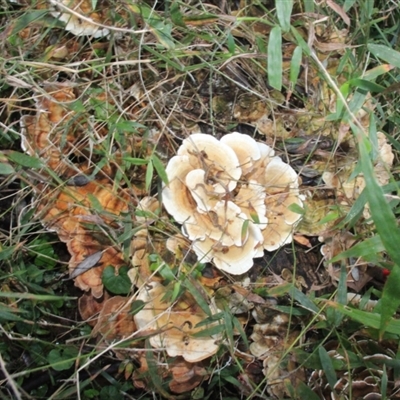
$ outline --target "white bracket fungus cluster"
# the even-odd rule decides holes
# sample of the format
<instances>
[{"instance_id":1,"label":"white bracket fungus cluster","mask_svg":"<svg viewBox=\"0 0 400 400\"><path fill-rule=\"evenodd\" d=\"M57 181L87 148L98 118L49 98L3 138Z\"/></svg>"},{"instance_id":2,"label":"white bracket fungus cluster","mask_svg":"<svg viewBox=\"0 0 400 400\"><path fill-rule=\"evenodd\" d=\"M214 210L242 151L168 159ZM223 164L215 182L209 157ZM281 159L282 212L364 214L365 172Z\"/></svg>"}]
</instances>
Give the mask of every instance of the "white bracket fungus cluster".
<instances>
[{"instance_id":1,"label":"white bracket fungus cluster","mask_svg":"<svg viewBox=\"0 0 400 400\"><path fill-rule=\"evenodd\" d=\"M217 268L233 274L243 274L253 266L253 258L262 256L264 250L272 251L287 243L291 242L294 226L302 216L291 210L290 205L302 206L302 197L299 193L299 183L297 173L279 157L274 155L274 150L265 144L257 142L248 135L235 132L224 136L220 141L207 134L195 133L184 140L177 153L169 162L166 168L169 183L163 189L163 203L168 212L182 227L182 233L193 242L193 248L199 259L203 262L213 261Z\"/></svg>"}]
</instances>

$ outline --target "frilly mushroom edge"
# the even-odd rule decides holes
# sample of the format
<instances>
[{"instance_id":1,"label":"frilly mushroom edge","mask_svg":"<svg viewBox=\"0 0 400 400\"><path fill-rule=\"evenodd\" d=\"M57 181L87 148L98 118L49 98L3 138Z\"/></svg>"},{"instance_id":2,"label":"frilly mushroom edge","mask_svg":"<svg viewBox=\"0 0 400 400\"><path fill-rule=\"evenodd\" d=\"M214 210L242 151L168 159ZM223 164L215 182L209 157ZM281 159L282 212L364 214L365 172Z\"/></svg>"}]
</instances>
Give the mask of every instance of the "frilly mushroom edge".
<instances>
[{"instance_id":1,"label":"frilly mushroom edge","mask_svg":"<svg viewBox=\"0 0 400 400\"><path fill-rule=\"evenodd\" d=\"M272 251L291 241L294 227L299 222L301 215L291 210L291 204L303 207L303 197L299 192L299 184L297 173L279 157L274 155L273 149L247 135L235 132L226 135L220 140L206 134L199 133L193 134L184 140L177 153L169 162L166 168L169 183L163 187L163 203L167 211L182 227L183 234L193 242L193 248L200 261L207 262L213 261L217 268L232 274L243 274L253 266L253 258L262 256L264 250Z\"/></svg>"}]
</instances>

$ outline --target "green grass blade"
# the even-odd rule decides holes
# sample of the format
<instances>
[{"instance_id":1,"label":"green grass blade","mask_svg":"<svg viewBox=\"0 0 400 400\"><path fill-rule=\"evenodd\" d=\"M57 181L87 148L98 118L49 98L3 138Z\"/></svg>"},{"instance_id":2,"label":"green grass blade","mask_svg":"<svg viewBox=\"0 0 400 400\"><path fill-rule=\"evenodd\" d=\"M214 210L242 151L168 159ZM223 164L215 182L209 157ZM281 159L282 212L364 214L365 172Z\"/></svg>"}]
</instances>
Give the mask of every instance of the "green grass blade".
<instances>
[{"instance_id":1,"label":"green grass blade","mask_svg":"<svg viewBox=\"0 0 400 400\"><path fill-rule=\"evenodd\" d=\"M172 23L166 23L167 19L160 17L152 8L147 5L142 3L143 4L128 4L128 6L132 11L134 13L140 15L147 24L154 35L163 46L168 49L173 49L175 46L172 36Z\"/></svg>"},{"instance_id":2,"label":"green grass blade","mask_svg":"<svg viewBox=\"0 0 400 400\"><path fill-rule=\"evenodd\" d=\"M296 288L292 287L289 292L290 292L290 294L302 307L315 313L319 313L319 309L306 295Z\"/></svg>"},{"instance_id":3,"label":"green grass blade","mask_svg":"<svg viewBox=\"0 0 400 400\"><path fill-rule=\"evenodd\" d=\"M275 26L271 31L268 44L268 79L270 86L280 91L282 88L282 40L281 29L279 26Z\"/></svg>"},{"instance_id":4,"label":"green grass blade","mask_svg":"<svg viewBox=\"0 0 400 400\"><path fill-rule=\"evenodd\" d=\"M335 385L337 381L337 378L331 358L323 346L320 346L318 349L320 361L324 372L330 386L333 391Z\"/></svg>"},{"instance_id":5,"label":"green grass blade","mask_svg":"<svg viewBox=\"0 0 400 400\"><path fill-rule=\"evenodd\" d=\"M330 263L334 263L346 258L350 258L352 257L356 258L361 257L367 257L371 255L376 255L376 254L385 250L385 248L379 235L372 236L374 237L366 239L350 248L349 250L342 252L330 260L329 261Z\"/></svg>"},{"instance_id":6,"label":"green grass blade","mask_svg":"<svg viewBox=\"0 0 400 400\"><path fill-rule=\"evenodd\" d=\"M155 168L157 173L161 179L165 184L168 184L168 177L163 163L160 159L156 154L153 154L151 159L153 164Z\"/></svg>"},{"instance_id":7,"label":"green grass blade","mask_svg":"<svg viewBox=\"0 0 400 400\"><path fill-rule=\"evenodd\" d=\"M189 279L185 280L183 284L193 297L199 306L204 312L208 317L211 317L212 313L208 303L205 297L205 294L200 291Z\"/></svg>"},{"instance_id":8,"label":"green grass blade","mask_svg":"<svg viewBox=\"0 0 400 400\"><path fill-rule=\"evenodd\" d=\"M153 177L154 167L152 162L149 162L147 166L145 178L145 185L146 191L149 191L152 181Z\"/></svg>"},{"instance_id":9,"label":"green grass blade","mask_svg":"<svg viewBox=\"0 0 400 400\"><path fill-rule=\"evenodd\" d=\"M311 51L310 48L307 43L297 29L292 26L291 28L291 32L295 38L297 43L302 49L305 55L309 56L311 55Z\"/></svg>"},{"instance_id":10,"label":"green grass blade","mask_svg":"<svg viewBox=\"0 0 400 400\"><path fill-rule=\"evenodd\" d=\"M298 383L296 390L298 397L298 398L310 400L320 400L320 397L308 387L305 383L301 382Z\"/></svg>"},{"instance_id":11,"label":"green grass blade","mask_svg":"<svg viewBox=\"0 0 400 400\"><path fill-rule=\"evenodd\" d=\"M40 168L43 166L42 162L38 158L30 156L26 154L14 151L13 151L8 154L9 159L18 164L24 167L31 168Z\"/></svg>"},{"instance_id":12,"label":"green grass blade","mask_svg":"<svg viewBox=\"0 0 400 400\"><path fill-rule=\"evenodd\" d=\"M48 10L30 10L30 11L22 14L15 22L12 30L11 35L15 34L21 31L34 22L42 19L48 14Z\"/></svg>"},{"instance_id":13,"label":"green grass blade","mask_svg":"<svg viewBox=\"0 0 400 400\"><path fill-rule=\"evenodd\" d=\"M367 327L379 330L381 323L381 314L376 313L372 313L369 311L364 311L352 308L348 306L343 305L333 301L328 301L328 306L334 308L338 310L348 317L358 322ZM387 323L385 329L386 332L398 335L400 331L400 321L393 318L390 318Z\"/></svg>"},{"instance_id":14,"label":"green grass blade","mask_svg":"<svg viewBox=\"0 0 400 400\"><path fill-rule=\"evenodd\" d=\"M0 298L7 298L24 299L28 299L34 301L50 301L71 300L75 300L78 298L76 297L67 296L45 295L38 295L30 293L20 293L4 292L0 292Z\"/></svg>"},{"instance_id":15,"label":"green grass blade","mask_svg":"<svg viewBox=\"0 0 400 400\"><path fill-rule=\"evenodd\" d=\"M297 46L294 51L293 53L291 62L290 67L290 81L294 86L297 82L298 76L299 76L302 59L302 48L299 46Z\"/></svg>"},{"instance_id":16,"label":"green grass blade","mask_svg":"<svg viewBox=\"0 0 400 400\"><path fill-rule=\"evenodd\" d=\"M385 198L383 190L376 180L373 169L368 150L370 146L369 142L355 126L351 124L353 131L358 139L361 167L366 184L366 193L370 208L371 215L376 227L378 233L387 252L395 264L386 282L382 295L382 306L380 326L380 335L382 336L386 329L390 319L397 309L400 304L400 295L398 289L398 283L400 279L400 255L398 251L398 245L400 242L400 233L395 216Z\"/></svg>"}]
</instances>

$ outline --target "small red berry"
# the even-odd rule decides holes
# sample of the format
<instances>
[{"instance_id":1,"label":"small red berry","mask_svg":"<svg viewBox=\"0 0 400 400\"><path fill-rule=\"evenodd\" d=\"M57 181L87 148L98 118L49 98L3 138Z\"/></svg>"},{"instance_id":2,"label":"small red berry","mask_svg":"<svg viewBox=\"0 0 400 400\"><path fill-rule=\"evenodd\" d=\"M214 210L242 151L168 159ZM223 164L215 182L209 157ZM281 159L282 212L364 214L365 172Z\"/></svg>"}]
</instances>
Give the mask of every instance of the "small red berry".
<instances>
[{"instance_id":1,"label":"small red berry","mask_svg":"<svg viewBox=\"0 0 400 400\"><path fill-rule=\"evenodd\" d=\"M386 277L390 275L390 270L385 268L382 270L382 273L385 278Z\"/></svg>"}]
</instances>

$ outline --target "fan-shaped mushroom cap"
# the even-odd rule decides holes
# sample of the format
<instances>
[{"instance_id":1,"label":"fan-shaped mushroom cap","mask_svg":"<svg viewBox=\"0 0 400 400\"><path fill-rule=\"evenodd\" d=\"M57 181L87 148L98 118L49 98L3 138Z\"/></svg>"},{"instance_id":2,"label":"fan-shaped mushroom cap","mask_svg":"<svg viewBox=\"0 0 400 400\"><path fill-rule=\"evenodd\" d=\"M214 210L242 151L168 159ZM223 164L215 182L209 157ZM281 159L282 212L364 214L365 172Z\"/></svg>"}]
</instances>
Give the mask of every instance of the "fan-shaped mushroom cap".
<instances>
[{"instance_id":1,"label":"fan-shaped mushroom cap","mask_svg":"<svg viewBox=\"0 0 400 400\"><path fill-rule=\"evenodd\" d=\"M159 202L156 198L148 196L144 196L139 202L137 208L137 210L144 213L144 215L138 215L136 216L136 220L141 223L149 222L153 222L155 220L151 218L151 214L154 214L159 208L160 207Z\"/></svg>"},{"instance_id":2,"label":"fan-shaped mushroom cap","mask_svg":"<svg viewBox=\"0 0 400 400\"><path fill-rule=\"evenodd\" d=\"M260 154L260 159L256 160L253 164L253 168L246 174L246 178L259 182L259 177L264 175L265 168L270 161L274 156L275 153L273 149L264 143L256 142L259 148Z\"/></svg>"},{"instance_id":3,"label":"fan-shaped mushroom cap","mask_svg":"<svg viewBox=\"0 0 400 400\"><path fill-rule=\"evenodd\" d=\"M187 393L199 385L208 375L206 369L196 364L189 363L185 361L179 357L174 360L172 364L170 364L168 369L172 372L172 379L169 385L172 392L180 394L181 393Z\"/></svg>"},{"instance_id":4,"label":"fan-shaped mushroom cap","mask_svg":"<svg viewBox=\"0 0 400 400\"><path fill-rule=\"evenodd\" d=\"M190 135L182 144L178 151L178 156L186 155L190 156L190 162L192 166L199 165L205 172L213 187L215 192L223 194L234 189L242 173L239 160L233 149L210 135L198 133Z\"/></svg>"},{"instance_id":5,"label":"fan-shaped mushroom cap","mask_svg":"<svg viewBox=\"0 0 400 400\"><path fill-rule=\"evenodd\" d=\"M185 225L185 229L188 237L192 240L198 239L203 240L207 237L213 240L218 241L225 246L229 246L234 245L241 246L243 242L247 239L247 232L244 239L242 233L242 227L247 218L245 214L241 212L241 209L231 201L219 201L212 210L205 214L196 213L194 217L189 219Z\"/></svg>"},{"instance_id":6,"label":"fan-shaped mushroom cap","mask_svg":"<svg viewBox=\"0 0 400 400\"><path fill-rule=\"evenodd\" d=\"M166 168L166 171L169 181L168 185L163 188L163 204L170 215L172 215L177 222L183 224L193 213L193 201L185 184L185 180L188 173L194 169L191 165L189 156L176 156L171 158Z\"/></svg>"},{"instance_id":7,"label":"fan-shaped mushroom cap","mask_svg":"<svg viewBox=\"0 0 400 400\"><path fill-rule=\"evenodd\" d=\"M208 238L202 241L199 240L194 242L193 248L199 259L203 262L208 262L213 260L217 268L232 274L238 275L247 272L253 265L253 258L261 257L263 254L263 236L260 229L249 221L247 231L248 237L243 246L224 246L217 242Z\"/></svg>"},{"instance_id":8,"label":"fan-shaped mushroom cap","mask_svg":"<svg viewBox=\"0 0 400 400\"><path fill-rule=\"evenodd\" d=\"M134 316L134 319L138 330L143 330L147 333L153 331L154 335L150 339L150 343L153 347L159 349L164 348L170 357L182 356L188 362L194 363L210 357L217 352L219 336L192 337L194 334L207 328L207 326L196 328L196 325L207 317L191 295L186 291L173 305L164 300L168 289L158 282L152 282L147 286L143 287L138 294L137 299L146 303L146 306ZM218 311L210 304L210 309L214 314Z\"/></svg>"},{"instance_id":9,"label":"fan-shaped mushroom cap","mask_svg":"<svg viewBox=\"0 0 400 400\"><path fill-rule=\"evenodd\" d=\"M264 248L268 251L273 251L286 244L291 243L294 226L301 219L301 214L293 212L289 208L290 205L295 204L301 207L303 205L302 198L296 191L291 192L285 192L267 197L266 202L268 223L266 227L262 232L264 239Z\"/></svg>"},{"instance_id":10,"label":"fan-shaped mushroom cap","mask_svg":"<svg viewBox=\"0 0 400 400\"><path fill-rule=\"evenodd\" d=\"M106 300L101 311L100 312L97 323L93 330L94 335L100 333L109 340L113 339L127 337L137 330L131 313L130 312L130 304L127 297L115 296Z\"/></svg>"},{"instance_id":11,"label":"fan-shaped mushroom cap","mask_svg":"<svg viewBox=\"0 0 400 400\"><path fill-rule=\"evenodd\" d=\"M185 182L187 187L188 187L193 198L196 202L198 211L205 213L213 208L219 200L220 196L218 193L214 192L213 186L206 183L205 178L206 172L201 169L196 169L189 172L186 177Z\"/></svg>"},{"instance_id":12,"label":"fan-shaped mushroom cap","mask_svg":"<svg viewBox=\"0 0 400 400\"><path fill-rule=\"evenodd\" d=\"M261 153L260 148L255 140L249 136L241 134L237 132L233 132L222 137L220 142L225 144L232 148L239 160L240 166L242 169L244 175L253 168L254 161L258 161L261 157Z\"/></svg>"},{"instance_id":13,"label":"fan-shaped mushroom cap","mask_svg":"<svg viewBox=\"0 0 400 400\"><path fill-rule=\"evenodd\" d=\"M235 202L245 214L248 219L258 224L261 229L264 229L268 221L266 214L267 208L266 210L265 200L266 196L265 192L265 188L260 184L254 180L250 180L247 184L242 184L235 198Z\"/></svg>"},{"instance_id":14,"label":"fan-shaped mushroom cap","mask_svg":"<svg viewBox=\"0 0 400 400\"><path fill-rule=\"evenodd\" d=\"M81 0L77 1L69 0L50 0L51 4L57 7L61 3L65 6L82 15L85 19L81 18L74 14L65 11L65 9L59 6L60 11L52 11L51 13L53 16L66 23L65 29L73 34L77 36L92 36L96 38L102 37L107 35L110 33L109 29L99 26L102 22L101 13L96 12L95 13L89 0Z\"/></svg>"},{"instance_id":15,"label":"fan-shaped mushroom cap","mask_svg":"<svg viewBox=\"0 0 400 400\"><path fill-rule=\"evenodd\" d=\"M267 194L269 195L282 192L286 190L287 191L291 188L298 188L298 177L296 171L287 164L283 162L281 158L277 157L273 157L267 165L265 169L265 173L264 176L260 176L259 182L265 185L265 189Z\"/></svg>"},{"instance_id":16,"label":"fan-shaped mushroom cap","mask_svg":"<svg viewBox=\"0 0 400 400\"><path fill-rule=\"evenodd\" d=\"M235 132L225 136L219 141L210 135L194 134L184 140L175 157L171 159L166 169L170 183L164 189L164 204L167 210L182 225L182 233L194 242L194 250L199 258L204 261L213 261L218 268L233 274L241 274L247 271L253 264L252 258L262 256L263 248L271 250L291 241L294 225L302 216L288 209L292 203L302 207L302 200L298 188L299 184L297 174L290 166L274 155L274 151L269 146L257 142L249 136Z\"/></svg>"}]
</instances>

